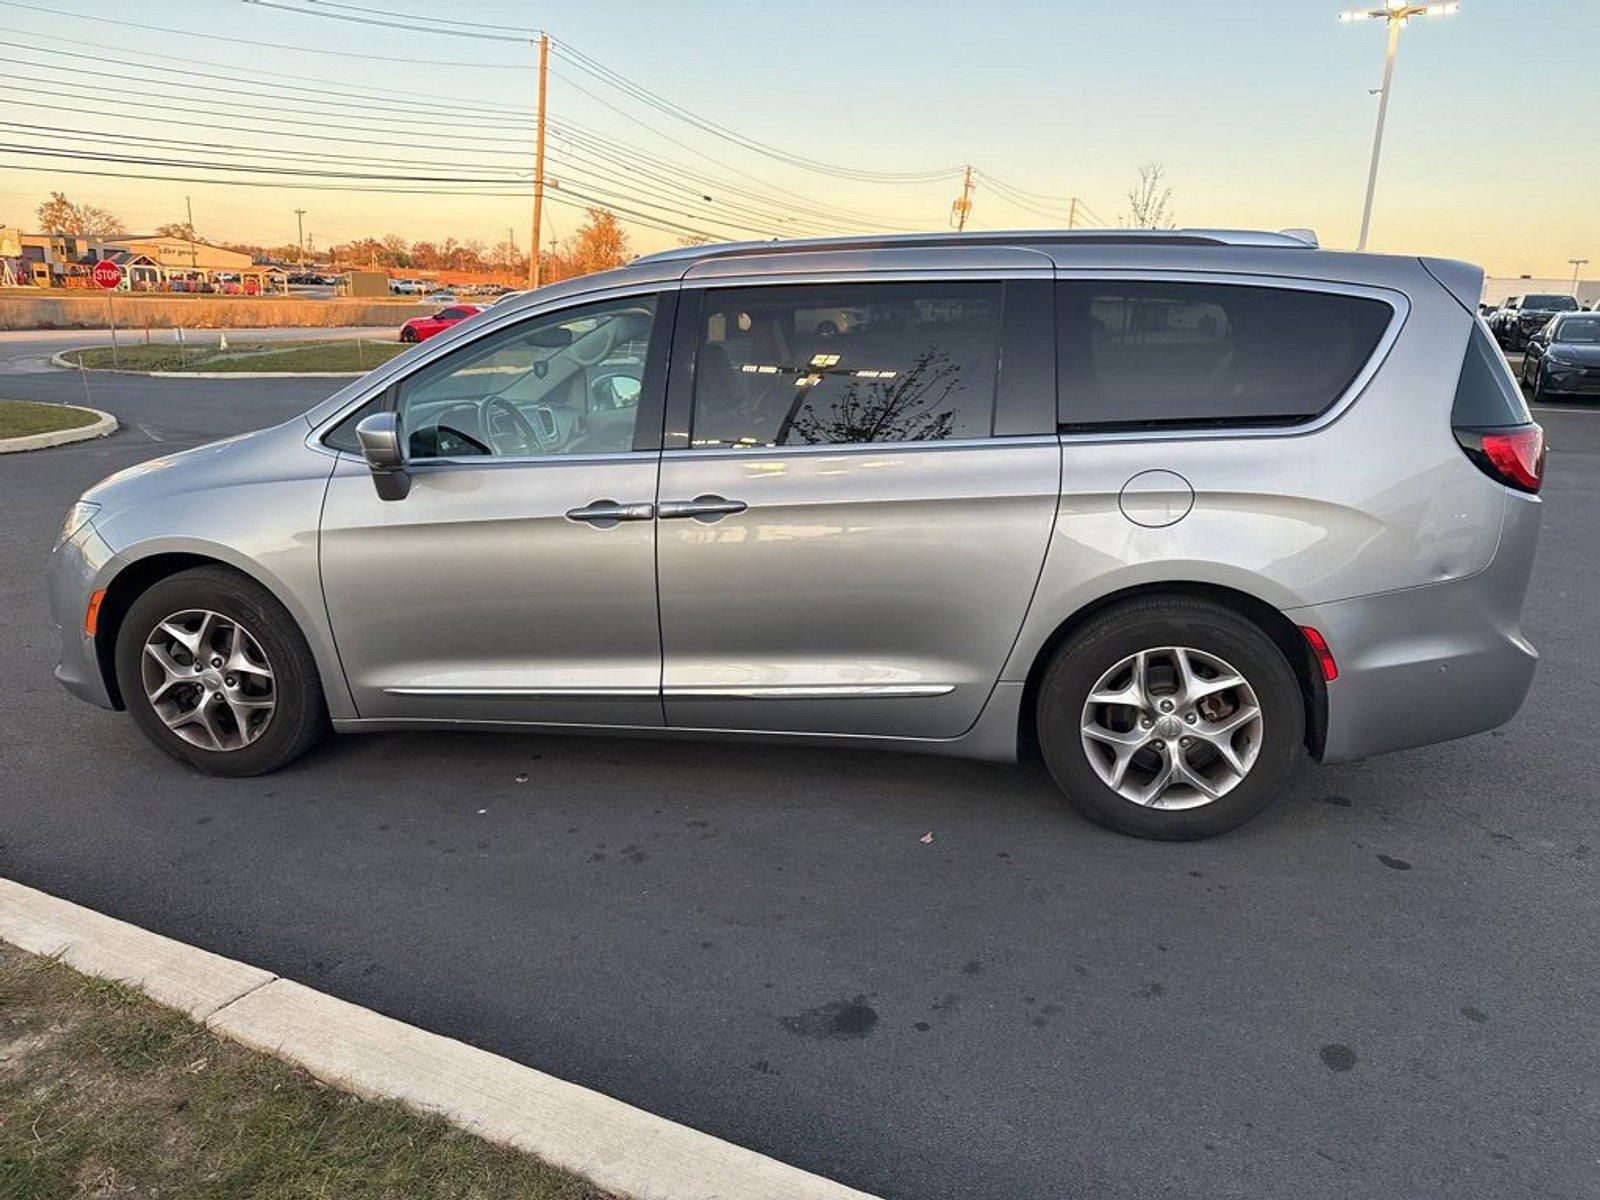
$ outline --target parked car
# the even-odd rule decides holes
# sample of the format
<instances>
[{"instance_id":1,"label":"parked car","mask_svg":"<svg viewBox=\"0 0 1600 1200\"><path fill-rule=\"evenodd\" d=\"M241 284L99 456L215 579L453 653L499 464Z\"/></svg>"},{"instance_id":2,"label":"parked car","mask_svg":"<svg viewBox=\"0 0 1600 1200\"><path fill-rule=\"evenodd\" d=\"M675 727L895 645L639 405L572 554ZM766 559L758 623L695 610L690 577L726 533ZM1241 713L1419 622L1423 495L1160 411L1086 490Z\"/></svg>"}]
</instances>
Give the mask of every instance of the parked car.
<instances>
[{"instance_id":1,"label":"parked car","mask_svg":"<svg viewBox=\"0 0 1600 1200\"><path fill-rule=\"evenodd\" d=\"M471 305L459 305L445 308L431 315L413 318L403 324L399 333L399 341L407 343L415 343L424 341L483 310L477 306Z\"/></svg>"},{"instance_id":2,"label":"parked car","mask_svg":"<svg viewBox=\"0 0 1600 1200\"><path fill-rule=\"evenodd\" d=\"M1543 443L1501 354L1473 312L1483 272L1445 259L1324 253L1296 236L1262 233L1077 233L931 235L679 248L516 297L389 363L285 424L124 470L87 491L69 514L48 573L63 684L89 702L126 710L156 746L200 771L245 776L281 768L335 731L521 727L748 737L1010 760L1035 741L1055 781L1079 812L1126 834L1189 839L1236 827L1268 804L1304 755L1334 763L1476 733L1509 720L1528 692L1537 657L1518 624L1539 525ZM817 311L855 313L847 328L819 335Z\"/></svg>"},{"instance_id":3,"label":"parked car","mask_svg":"<svg viewBox=\"0 0 1600 1200\"><path fill-rule=\"evenodd\" d=\"M403 279L391 279L390 284L390 290L392 294L407 295L421 294L424 290L422 281L414 279Z\"/></svg>"},{"instance_id":4,"label":"parked car","mask_svg":"<svg viewBox=\"0 0 1600 1200\"><path fill-rule=\"evenodd\" d=\"M1580 312L1556 317L1528 340L1521 372L1521 382L1531 390L1533 402L1560 395L1600 395L1600 314Z\"/></svg>"},{"instance_id":5,"label":"parked car","mask_svg":"<svg viewBox=\"0 0 1600 1200\"><path fill-rule=\"evenodd\" d=\"M1489 319L1489 326L1502 346L1513 351L1523 349L1531 335L1545 325L1557 313L1579 310L1576 298L1570 295L1540 293L1509 297Z\"/></svg>"}]
</instances>

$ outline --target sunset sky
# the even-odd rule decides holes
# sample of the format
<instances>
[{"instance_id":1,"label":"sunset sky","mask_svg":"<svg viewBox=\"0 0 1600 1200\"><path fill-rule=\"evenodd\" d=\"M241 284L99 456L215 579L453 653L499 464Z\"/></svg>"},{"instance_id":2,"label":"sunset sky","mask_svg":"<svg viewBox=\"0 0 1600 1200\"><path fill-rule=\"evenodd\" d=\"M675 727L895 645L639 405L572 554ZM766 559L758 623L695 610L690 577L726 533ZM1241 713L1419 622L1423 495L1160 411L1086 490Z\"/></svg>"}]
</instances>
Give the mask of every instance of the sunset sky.
<instances>
[{"instance_id":1,"label":"sunset sky","mask_svg":"<svg viewBox=\"0 0 1600 1200\"><path fill-rule=\"evenodd\" d=\"M802 4L677 0L669 3L353 0L321 11L379 20L431 14L498 27L544 26L561 44L719 129L710 132L558 57L550 84L550 116L661 159L653 177L587 143L553 140L549 174L558 179L545 236L571 233L586 196L635 194L659 222L740 237L725 223L759 209L761 226L944 228L960 182L952 175L913 183L839 176L952 171L969 162L1029 202L1025 208L980 179L971 227L1065 226L1066 205L1042 197L1080 196L1094 216L1116 225L1140 163L1164 163L1182 226L1314 227L1327 245L1354 245L1385 45L1382 23L1340 24L1340 0L976 3L809 0ZM66 175L15 150L63 147L51 128L126 135L118 142L76 140L71 149L170 158L177 166L59 160L57 168L195 177L194 143L270 148L287 167L309 146L317 169L426 174L474 169L492 153L497 170L531 170L531 141L511 112L532 107L535 53L516 42L428 34L289 12L239 0L35 0L0 4L7 21L0 54L0 222L33 228L35 208L52 188L112 210L137 231L182 218L188 195L201 233L219 241L292 242L298 207L317 246L390 231L411 239L528 240L528 201L516 195L444 196L361 192ZM1455 17L1413 21L1403 35L1371 249L1467 257L1499 275L1569 276L1572 256L1596 260L1585 274L1600 277L1600 0L1464 0ZM340 117L261 99L263 91L287 84L324 100L346 91L389 96L358 136L396 144L363 149L325 140L341 132ZM193 99L180 95L187 69L217 77L189 81L257 93ZM626 222L638 251L676 244L682 234ZM822 173L736 143L726 133L839 169ZM171 111L135 110L136 100L175 102ZM343 155L370 156L360 168L342 167ZM190 145L149 149L152 136ZM114 60L69 59L46 48Z\"/></svg>"}]
</instances>

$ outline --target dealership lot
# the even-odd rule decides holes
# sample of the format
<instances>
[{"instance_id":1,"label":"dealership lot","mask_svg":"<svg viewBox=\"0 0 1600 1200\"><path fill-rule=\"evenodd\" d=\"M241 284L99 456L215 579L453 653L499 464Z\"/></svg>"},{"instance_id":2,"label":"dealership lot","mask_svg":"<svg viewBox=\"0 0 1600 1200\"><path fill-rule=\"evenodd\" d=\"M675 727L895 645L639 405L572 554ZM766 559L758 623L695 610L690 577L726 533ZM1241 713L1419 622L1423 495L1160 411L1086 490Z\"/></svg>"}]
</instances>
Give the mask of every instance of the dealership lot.
<instances>
[{"instance_id":1,"label":"dealership lot","mask_svg":"<svg viewBox=\"0 0 1600 1200\"><path fill-rule=\"evenodd\" d=\"M343 738L283 774L247 782L201 778L156 755L125 719L77 704L53 682L41 569L60 515L83 488L117 467L290 416L338 385L331 380L188 381L94 377L92 403L124 421L118 437L0 462L1 679L0 873L517 1059L863 1189L897 1197L1576 1196L1593 1194L1600 1055L1597 744L1591 663L1599 654L1600 410L1541 410L1553 446L1545 530L1526 622L1545 659L1523 714L1497 733L1346 767L1304 771L1275 807L1238 835L1194 846L1131 842L1089 827L1068 813L1036 764L1008 767L878 754L690 743L443 734ZM83 378L32 361L0 375L6 397L83 403Z\"/></svg>"}]
</instances>

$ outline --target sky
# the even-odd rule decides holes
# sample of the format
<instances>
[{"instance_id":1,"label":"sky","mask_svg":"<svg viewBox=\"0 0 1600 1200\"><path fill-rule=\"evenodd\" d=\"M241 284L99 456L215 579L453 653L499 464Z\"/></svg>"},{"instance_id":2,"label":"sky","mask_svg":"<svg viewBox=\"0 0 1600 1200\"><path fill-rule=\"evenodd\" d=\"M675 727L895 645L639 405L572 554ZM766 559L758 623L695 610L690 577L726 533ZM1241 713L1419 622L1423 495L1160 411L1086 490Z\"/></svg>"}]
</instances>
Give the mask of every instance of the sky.
<instances>
[{"instance_id":1,"label":"sky","mask_svg":"<svg viewBox=\"0 0 1600 1200\"><path fill-rule=\"evenodd\" d=\"M603 80L558 52L549 83L549 119L578 126L552 139L547 238L572 233L587 199L632 197L642 220L624 220L636 251L678 245L686 228L727 236L832 228L946 228L965 163L979 169L969 228L1065 227L1068 195L1082 198L1084 222L1118 224L1141 163L1163 164L1180 226L1313 228L1328 246L1355 245L1383 61L1383 23L1339 23L1343 0L1109 0L1012 3L864 0L729 4L724 0L273 0L288 7L380 21L449 14L465 31L536 27L613 74ZM234 176L292 184L273 188L64 174L62 168L216 178L182 164L195 150L128 139L158 138L271 149L274 162L301 169L416 175L495 167L532 173L531 132L511 110L532 110L537 54L522 42L428 34L233 0L0 0L0 145L176 157L178 166L41 159L0 151L0 222L32 229L34 210L52 189L111 210L138 231L183 218L186 195L201 234L223 242L292 243L298 207L316 247L367 235L527 243L530 207L521 182L470 187L515 195L450 196L323 190L304 177ZM1600 42L1600 0L1463 0L1456 16L1411 21L1402 37L1370 250L1467 258L1496 275L1570 276L1572 257L1593 258L1585 277L1600 277L1600 118L1594 61ZM379 93L359 135L338 111L295 106ZM693 114L688 122L627 93L625 80ZM254 95L184 93L184 80ZM382 149L331 140L343 135L395 143ZM51 129L102 134L66 145ZM216 162L255 151L207 151ZM942 172L920 182L879 177ZM66 49L119 61L64 58ZM337 186L395 186L320 178Z\"/></svg>"}]
</instances>

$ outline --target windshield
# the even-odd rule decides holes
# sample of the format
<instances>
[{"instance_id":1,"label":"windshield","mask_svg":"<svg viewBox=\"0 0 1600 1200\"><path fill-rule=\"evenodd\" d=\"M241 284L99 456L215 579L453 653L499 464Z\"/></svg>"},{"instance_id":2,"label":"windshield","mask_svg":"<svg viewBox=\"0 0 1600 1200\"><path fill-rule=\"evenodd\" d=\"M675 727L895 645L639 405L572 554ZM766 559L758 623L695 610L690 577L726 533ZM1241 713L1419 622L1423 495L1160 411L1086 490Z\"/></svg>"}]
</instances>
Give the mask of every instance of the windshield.
<instances>
[{"instance_id":1,"label":"windshield","mask_svg":"<svg viewBox=\"0 0 1600 1200\"><path fill-rule=\"evenodd\" d=\"M1530 295L1525 298L1522 307L1526 310L1561 311L1575 311L1578 307L1576 299L1568 295L1543 294L1545 295Z\"/></svg>"},{"instance_id":2,"label":"windshield","mask_svg":"<svg viewBox=\"0 0 1600 1200\"><path fill-rule=\"evenodd\" d=\"M1592 317L1573 317L1562 320L1556 328L1553 340L1562 343L1572 343L1593 344L1600 343L1600 316Z\"/></svg>"}]
</instances>

